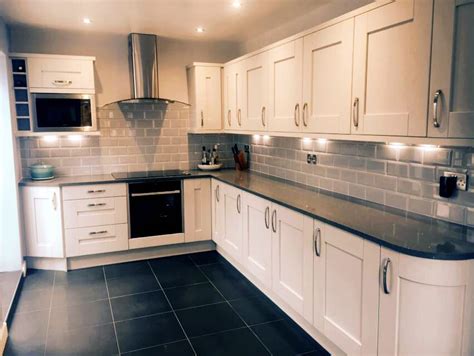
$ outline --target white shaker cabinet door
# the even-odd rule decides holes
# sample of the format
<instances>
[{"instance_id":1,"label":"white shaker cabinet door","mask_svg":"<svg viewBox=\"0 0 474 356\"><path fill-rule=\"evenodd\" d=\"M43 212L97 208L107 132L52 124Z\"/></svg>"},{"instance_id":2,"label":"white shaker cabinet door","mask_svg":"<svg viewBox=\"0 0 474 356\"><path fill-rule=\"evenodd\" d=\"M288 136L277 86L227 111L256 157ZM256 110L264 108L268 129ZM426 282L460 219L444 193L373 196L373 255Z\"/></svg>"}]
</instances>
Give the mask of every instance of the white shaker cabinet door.
<instances>
[{"instance_id":1,"label":"white shaker cabinet door","mask_svg":"<svg viewBox=\"0 0 474 356\"><path fill-rule=\"evenodd\" d=\"M271 49L268 53L269 73L269 96L268 111L266 114L269 130L273 132L297 132L301 130L302 95L303 71L303 40L301 38Z\"/></svg>"},{"instance_id":2,"label":"white shaker cabinet door","mask_svg":"<svg viewBox=\"0 0 474 356\"><path fill-rule=\"evenodd\" d=\"M271 256L272 248L271 244L272 240L271 224L270 220L271 210L271 202L251 194L246 193L243 200L244 226L244 241L243 245L244 257L243 264L254 276L268 288L270 288L272 281Z\"/></svg>"},{"instance_id":3,"label":"white shaker cabinet door","mask_svg":"<svg viewBox=\"0 0 474 356\"><path fill-rule=\"evenodd\" d=\"M21 192L22 196L25 233L26 255L33 257L64 257L63 231L61 211L61 201L60 188L56 187L22 187Z\"/></svg>"},{"instance_id":4,"label":"white shaker cabinet door","mask_svg":"<svg viewBox=\"0 0 474 356\"><path fill-rule=\"evenodd\" d=\"M469 286L469 261L445 261L424 259L400 254L382 247L380 303L379 338L378 355L472 355L472 335L463 335L463 328L471 328L471 319L466 311L472 306L472 285Z\"/></svg>"},{"instance_id":5,"label":"white shaker cabinet door","mask_svg":"<svg viewBox=\"0 0 474 356\"><path fill-rule=\"evenodd\" d=\"M312 219L289 209L274 204L272 208L271 220L272 234L272 251L273 275L272 287L273 291L292 308L310 322L312 322L313 313L312 270L313 257L312 254Z\"/></svg>"},{"instance_id":6,"label":"white shaker cabinet door","mask_svg":"<svg viewBox=\"0 0 474 356\"><path fill-rule=\"evenodd\" d=\"M267 123L265 114L268 98L268 70L267 51L246 59L242 62L243 74L242 109L241 113L242 129L244 130L257 131L264 131L267 127Z\"/></svg>"},{"instance_id":7,"label":"white shaker cabinet door","mask_svg":"<svg viewBox=\"0 0 474 356\"><path fill-rule=\"evenodd\" d=\"M228 185L221 185L222 189L221 194L221 198L223 199L224 219L224 231L221 246L225 251L240 263L242 258L243 252L243 216L242 205L243 193L238 189Z\"/></svg>"},{"instance_id":8,"label":"white shaker cabinet door","mask_svg":"<svg viewBox=\"0 0 474 356\"><path fill-rule=\"evenodd\" d=\"M314 133L350 133L351 105L353 40L354 28L354 18L347 20L311 34L304 37L304 57L303 92L302 125L304 131Z\"/></svg>"},{"instance_id":9,"label":"white shaker cabinet door","mask_svg":"<svg viewBox=\"0 0 474 356\"><path fill-rule=\"evenodd\" d=\"M211 185L209 177L202 179L190 179L184 180L184 206L185 242L202 241L211 239L211 214L208 213L211 209Z\"/></svg>"},{"instance_id":10,"label":"white shaker cabinet door","mask_svg":"<svg viewBox=\"0 0 474 356\"><path fill-rule=\"evenodd\" d=\"M243 85L243 66L242 62L237 62L225 66L224 71L224 124L224 128L228 130L242 130L242 117Z\"/></svg>"},{"instance_id":11,"label":"white shaker cabinet door","mask_svg":"<svg viewBox=\"0 0 474 356\"><path fill-rule=\"evenodd\" d=\"M352 134L408 136L427 136L427 125L431 39L432 17L432 1L422 0L398 0L355 17L354 43L353 96Z\"/></svg>"},{"instance_id":12,"label":"white shaker cabinet door","mask_svg":"<svg viewBox=\"0 0 474 356\"><path fill-rule=\"evenodd\" d=\"M474 138L474 14L474 0L436 0L434 7L433 38L431 70L431 83L428 128L428 135L432 137Z\"/></svg>"},{"instance_id":13,"label":"white shaker cabinet door","mask_svg":"<svg viewBox=\"0 0 474 356\"><path fill-rule=\"evenodd\" d=\"M341 230L314 220L314 314L313 325L346 353L352 355L375 355L377 350L378 306L380 246Z\"/></svg>"}]
</instances>

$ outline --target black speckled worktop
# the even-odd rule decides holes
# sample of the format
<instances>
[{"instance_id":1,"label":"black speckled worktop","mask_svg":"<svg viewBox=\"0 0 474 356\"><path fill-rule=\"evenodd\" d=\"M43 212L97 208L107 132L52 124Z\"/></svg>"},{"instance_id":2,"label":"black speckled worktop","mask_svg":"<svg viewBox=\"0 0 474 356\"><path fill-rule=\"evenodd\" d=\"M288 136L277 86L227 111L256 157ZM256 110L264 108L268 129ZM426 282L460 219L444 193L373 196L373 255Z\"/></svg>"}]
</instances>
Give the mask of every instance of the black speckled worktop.
<instances>
[{"instance_id":1,"label":"black speckled worktop","mask_svg":"<svg viewBox=\"0 0 474 356\"><path fill-rule=\"evenodd\" d=\"M425 258L447 260L459 260L474 259L474 229L451 223L410 213L338 194L320 190L270 177L250 172L240 172L232 170L225 170L217 172L205 172L191 171L191 175L183 175L178 178L188 178L211 177L305 214L334 226L340 228L391 249L410 255ZM37 182L27 179L21 180L20 185L46 186L63 186L83 184L91 184L129 182L138 180L116 180L110 175L98 175L96 176L64 177L49 181Z\"/></svg>"}]
</instances>

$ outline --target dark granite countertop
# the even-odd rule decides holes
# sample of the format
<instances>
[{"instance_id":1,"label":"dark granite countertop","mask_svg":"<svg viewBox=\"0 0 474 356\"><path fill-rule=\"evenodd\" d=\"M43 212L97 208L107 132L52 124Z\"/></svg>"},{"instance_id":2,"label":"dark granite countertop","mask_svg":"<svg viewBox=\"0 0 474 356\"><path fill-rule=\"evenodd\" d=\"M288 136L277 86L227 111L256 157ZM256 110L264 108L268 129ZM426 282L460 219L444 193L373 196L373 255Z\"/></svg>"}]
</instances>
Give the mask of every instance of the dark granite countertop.
<instances>
[{"instance_id":1,"label":"dark granite countertop","mask_svg":"<svg viewBox=\"0 0 474 356\"><path fill-rule=\"evenodd\" d=\"M216 172L207 172L191 171L189 175L184 175L179 178L190 178L211 177L267 199L281 205L295 210L319 220L357 235L386 247L409 255L426 258L445 260L459 260L474 259L474 228L470 228L456 224L418 215L335 193L328 192L275 178L248 172L237 172L233 170L224 170ZM95 176L65 177L49 181L38 182L27 179L21 180L20 185L44 186L66 186L70 185L129 182L138 180L116 180L110 175L99 175Z\"/></svg>"}]
</instances>

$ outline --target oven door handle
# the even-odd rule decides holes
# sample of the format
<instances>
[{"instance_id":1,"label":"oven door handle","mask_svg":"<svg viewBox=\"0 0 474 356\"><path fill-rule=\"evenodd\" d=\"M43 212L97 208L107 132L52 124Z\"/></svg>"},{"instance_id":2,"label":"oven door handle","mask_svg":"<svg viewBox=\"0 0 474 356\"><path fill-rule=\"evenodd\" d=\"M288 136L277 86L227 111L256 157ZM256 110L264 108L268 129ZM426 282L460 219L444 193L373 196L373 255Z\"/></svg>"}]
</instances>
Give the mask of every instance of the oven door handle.
<instances>
[{"instance_id":1,"label":"oven door handle","mask_svg":"<svg viewBox=\"0 0 474 356\"><path fill-rule=\"evenodd\" d=\"M179 194L182 192L179 190L174 190L170 191L157 192L139 193L133 193L132 192L131 197L136 197L151 196L166 195Z\"/></svg>"}]
</instances>

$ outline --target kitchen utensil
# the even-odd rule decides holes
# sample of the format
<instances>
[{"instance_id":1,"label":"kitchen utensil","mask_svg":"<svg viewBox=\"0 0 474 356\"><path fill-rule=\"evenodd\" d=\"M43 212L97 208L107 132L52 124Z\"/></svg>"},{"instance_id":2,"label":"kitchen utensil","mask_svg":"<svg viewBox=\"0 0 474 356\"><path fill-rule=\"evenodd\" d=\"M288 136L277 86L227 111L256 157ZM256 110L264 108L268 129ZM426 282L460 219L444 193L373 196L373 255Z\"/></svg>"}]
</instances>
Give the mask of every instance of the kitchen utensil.
<instances>
[{"instance_id":1,"label":"kitchen utensil","mask_svg":"<svg viewBox=\"0 0 474 356\"><path fill-rule=\"evenodd\" d=\"M47 180L55 178L54 173L54 168L52 165L46 164L38 163L29 167L30 171L31 177L34 180Z\"/></svg>"}]
</instances>

